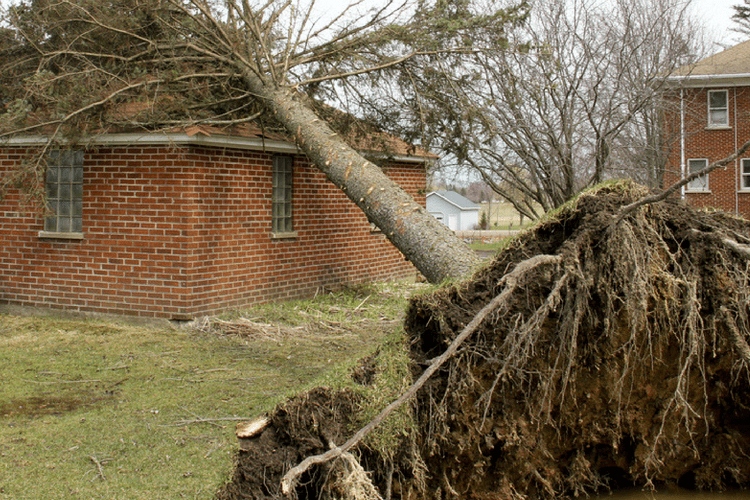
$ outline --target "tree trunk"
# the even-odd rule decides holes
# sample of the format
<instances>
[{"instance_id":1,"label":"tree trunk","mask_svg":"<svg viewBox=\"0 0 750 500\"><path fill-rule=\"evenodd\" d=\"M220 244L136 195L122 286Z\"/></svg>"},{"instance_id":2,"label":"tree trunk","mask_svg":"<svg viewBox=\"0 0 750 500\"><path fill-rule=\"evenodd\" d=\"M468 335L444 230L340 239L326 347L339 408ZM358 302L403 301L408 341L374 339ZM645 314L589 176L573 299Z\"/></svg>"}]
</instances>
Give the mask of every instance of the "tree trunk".
<instances>
[{"instance_id":1,"label":"tree trunk","mask_svg":"<svg viewBox=\"0 0 750 500\"><path fill-rule=\"evenodd\" d=\"M449 229L432 216L378 167L364 158L351 147L308 107L295 97L293 91L286 87L272 87L251 74L244 77L254 93L264 100L268 108L272 110L310 160L364 212L367 216L423 275L432 283L465 277L477 266L479 260L475 253Z\"/></svg>"}]
</instances>

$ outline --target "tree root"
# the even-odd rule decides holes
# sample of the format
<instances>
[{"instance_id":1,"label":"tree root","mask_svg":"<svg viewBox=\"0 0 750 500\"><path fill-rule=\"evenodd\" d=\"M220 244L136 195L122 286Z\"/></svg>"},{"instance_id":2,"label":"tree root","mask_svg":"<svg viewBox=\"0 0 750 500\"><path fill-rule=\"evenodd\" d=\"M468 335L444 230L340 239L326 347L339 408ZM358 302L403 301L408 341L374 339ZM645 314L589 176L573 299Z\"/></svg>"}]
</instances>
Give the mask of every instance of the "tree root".
<instances>
[{"instance_id":1,"label":"tree root","mask_svg":"<svg viewBox=\"0 0 750 500\"><path fill-rule=\"evenodd\" d=\"M720 309L723 316L724 324L728 327L733 343L739 354L750 367L750 347L735 323L731 318L729 312L725 306Z\"/></svg>"},{"instance_id":2,"label":"tree root","mask_svg":"<svg viewBox=\"0 0 750 500\"><path fill-rule=\"evenodd\" d=\"M369 475L362 467L356 458L348 452L343 452L332 464L324 484L321 489L320 499L325 500L383 500L377 489L373 484Z\"/></svg>"},{"instance_id":3,"label":"tree root","mask_svg":"<svg viewBox=\"0 0 750 500\"><path fill-rule=\"evenodd\" d=\"M460 346L482 323L491 313L507 303L520 284L522 279L526 274L540 266L547 265L559 265L562 261L562 255L537 255L517 264L512 272L505 275L499 282L499 286L504 287L503 291L478 312L441 355L433 359L428 367L414 384L397 399L391 403L341 447L334 447L325 453L308 457L287 472L281 480L282 492L285 496L290 496L300 476L312 466L340 457L357 444L389 415L405 402L411 399L435 372L449 359L455 354Z\"/></svg>"}]
</instances>

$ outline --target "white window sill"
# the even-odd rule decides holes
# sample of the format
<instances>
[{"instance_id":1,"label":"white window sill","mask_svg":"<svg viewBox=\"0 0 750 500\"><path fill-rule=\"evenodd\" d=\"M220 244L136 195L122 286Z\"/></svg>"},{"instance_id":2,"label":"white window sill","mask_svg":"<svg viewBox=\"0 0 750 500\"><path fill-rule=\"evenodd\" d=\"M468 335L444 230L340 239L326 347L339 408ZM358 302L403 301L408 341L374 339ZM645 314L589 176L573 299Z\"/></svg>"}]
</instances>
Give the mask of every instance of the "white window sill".
<instances>
[{"instance_id":1,"label":"white window sill","mask_svg":"<svg viewBox=\"0 0 750 500\"><path fill-rule=\"evenodd\" d=\"M705 130L731 130L732 128L731 126L727 125L707 125Z\"/></svg>"},{"instance_id":2,"label":"white window sill","mask_svg":"<svg viewBox=\"0 0 750 500\"><path fill-rule=\"evenodd\" d=\"M37 234L39 238L52 239L83 240L85 234L76 232L56 232L41 231Z\"/></svg>"},{"instance_id":3,"label":"white window sill","mask_svg":"<svg viewBox=\"0 0 750 500\"><path fill-rule=\"evenodd\" d=\"M687 194L711 194L711 190L706 189L706 190L686 189L685 192Z\"/></svg>"},{"instance_id":4,"label":"white window sill","mask_svg":"<svg viewBox=\"0 0 750 500\"><path fill-rule=\"evenodd\" d=\"M271 239L275 240L286 239L293 239L298 237L298 233L295 231L291 232L277 233L271 233Z\"/></svg>"}]
</instances>

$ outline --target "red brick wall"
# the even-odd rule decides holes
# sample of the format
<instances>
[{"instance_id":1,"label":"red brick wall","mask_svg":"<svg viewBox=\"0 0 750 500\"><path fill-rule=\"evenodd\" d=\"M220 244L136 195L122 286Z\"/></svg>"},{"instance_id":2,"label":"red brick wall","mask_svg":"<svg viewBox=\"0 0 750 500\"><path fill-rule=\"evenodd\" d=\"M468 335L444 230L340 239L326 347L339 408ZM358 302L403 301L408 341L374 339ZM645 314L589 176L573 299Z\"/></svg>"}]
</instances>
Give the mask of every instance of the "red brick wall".
<instances>
[{"instance_id":1,"label":"red brick wall","mask_svg":"<svg viewBox=\"0 0 750 500\"><path fill-rule=\"evenodd\" d=\"M415 275L414 267L380 234L372 232L364 214L302 157L294 158L294 238L274 239L271 234L271 153L201 147L134 147L97 148L86 152L84 166L83 241L39 238L43 219L23 214L17 191L0 204L0 302L88 311L182 318L208 314L253 303L308 296L324 288L365 281ZM424 205L425 167L404 163L386 169L388 174ZM0 150L0 169L6 170L24 154L23 150Z\"/></svg>"},{"instance_id":2,"label":"red brick wall","mask_svg":"<svg viewBox=\"0 0 750 500\"><path fill-rule=\"evenodd\" d=\"M728 87L729 111L729 127L722 129L712 129L707 127L707 89L684 89L685 114L684 129L685 161L692 159L707 159L709 164L729 156L746 141L750 138L750 87ZM740 189L740 158L724 167L717 169L708 176L708 192L687 191L684 196L691 205L704 208L716 208L732 213L737 213L745 217L750 217L750 190ZM679 142L672 147L665 179L665 188L680 179L681 152ZM680 121L679 112L667 114L666 123L671 132L679 135ZM742 158L750 158L750 152L746 152ZM711 90L721 90L724 88L716 87Z\"/></svg>"}]
</instances>

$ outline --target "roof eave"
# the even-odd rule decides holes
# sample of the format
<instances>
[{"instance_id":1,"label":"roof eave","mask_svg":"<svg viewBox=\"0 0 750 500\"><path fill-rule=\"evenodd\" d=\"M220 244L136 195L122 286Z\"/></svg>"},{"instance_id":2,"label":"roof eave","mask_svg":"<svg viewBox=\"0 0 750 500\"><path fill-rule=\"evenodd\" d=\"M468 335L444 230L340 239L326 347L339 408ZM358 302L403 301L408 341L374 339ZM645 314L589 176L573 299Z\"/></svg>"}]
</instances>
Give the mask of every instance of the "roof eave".
<instances>
[{"instance_id":1,"label":"roof eave","mask_svg":"<svg viewBox=\"0 0 750 500\"><path fill-rule=\"evenodd\" d=\"M685 87L715 87L738 86L750 86L750 73L739 73L735 74L712 74L690 75L674 75L667 78L667 82L673 85Z\"/></svg>"},{"instance_id":2,"label":"roof eave","mask_svg":"<svg viewBox=\"0 0 750 500\"><path fill-rule=\"evenodd\" d=\"M212 135L164 132L166 133L128 133L106 134L94 136L89 140L85 141L85 146L111 146L150 145L201 146L229 148L291 154L303 154L303 151L294 144L284 141L233 136ZM16 136L0 140L0 145L24 147L42 146L48 143L50 137L42 135L29 135L27 136ZM404 155L391 155L368 151L362 153L379 159L388 159L399 162L418 163L429 163L433 158Z\"/></svg>"}]
</instances>

